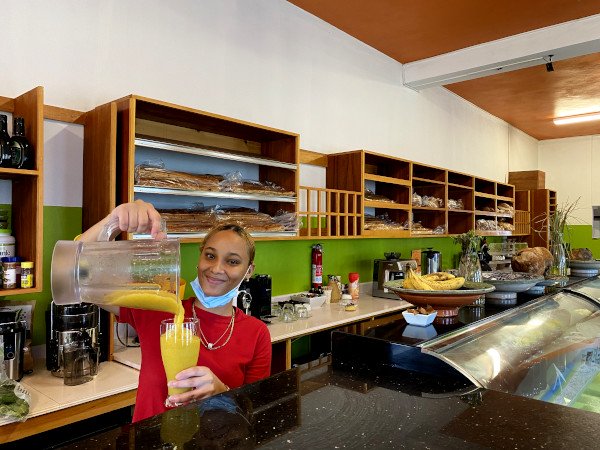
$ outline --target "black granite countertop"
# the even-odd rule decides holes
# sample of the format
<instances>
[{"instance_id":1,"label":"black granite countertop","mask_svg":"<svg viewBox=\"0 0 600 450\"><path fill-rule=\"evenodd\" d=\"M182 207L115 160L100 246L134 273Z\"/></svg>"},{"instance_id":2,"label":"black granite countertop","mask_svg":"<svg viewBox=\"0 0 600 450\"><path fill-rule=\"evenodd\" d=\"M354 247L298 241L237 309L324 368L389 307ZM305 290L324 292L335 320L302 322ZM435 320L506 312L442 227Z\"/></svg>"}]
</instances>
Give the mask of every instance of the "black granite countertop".
<instances>
[{"instance_id":1,"label":"black granite countertop","mask_svg":"<svg viewBox=\"0 0 600 450\"><path fill-rule=\"evenodd\" d=\"M129 449L210 448L320 449L351 448L511 448L595 448L600 427L600 415L592 413L492 391L481 391L462 381L398 370L374 370L369 373L340 370L329 367L312 370L301 375L298 368L198 403L174 409L162 415L96 435L64 447L71 449L125 448Z\"/></svg>"},{"instance_id":2,"label":"black granite countertop","mask_svg":"<svg viewBox=\"0 0 600 450\"><path fill-rule=\"evenodd\" d=\"M405 325L382 327L381 332L365 337L336 332L332 334L333 364L310 369L301 373L299 369L290 370L197 403L174 409L156 417L94 435L63 447L68 449L113 448L134 449L205 448L326 449L359 448L406 448L410 449L435 448L492 448L513 449L596 448L600 426L600 414L500 392L478 389L461 375L437 359L421 353L419 349L402 339ZM480 311L465 309L458 320L468 322L494 313L495 309L487 308ZM451 329L457 324L443 324L443 328Z\"/></svg>"}]
</instances>

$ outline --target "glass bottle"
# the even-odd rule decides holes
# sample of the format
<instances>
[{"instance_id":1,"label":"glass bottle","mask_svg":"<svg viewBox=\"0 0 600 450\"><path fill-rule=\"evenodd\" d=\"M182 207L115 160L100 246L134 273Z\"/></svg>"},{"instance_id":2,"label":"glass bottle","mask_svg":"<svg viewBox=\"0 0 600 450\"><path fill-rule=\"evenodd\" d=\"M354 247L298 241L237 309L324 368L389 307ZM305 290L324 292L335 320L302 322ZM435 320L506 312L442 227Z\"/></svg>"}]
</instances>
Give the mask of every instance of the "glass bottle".
<instances>
[{"instance_id":1,"label":"glass bottle","mask_svg":"<svg viewBox=\"0 0 600 450\"><path fill-rule=\"evenodd\" d=\"M477 252L470 252L461 254L459 262L458 272L459 276L464 277L466 281L477 282L482 282L482 273L480 261Z\"/></svg>"},{"instance_id":2,"label":"glass bottle","mask_svg":"<svg viewBox=\"0 0 600 450\"><path fill-rule=\"evenodd\" d=\"M565 246L562 235L551 236L550 247L550 253L552 254L553 260L551 265L549 269L549 276L567 276L567 253L565 249Z\"/></svg>"},{"instance_id":3,"label":"glass bottle","mask_svg":"<svg viewBox=\"0 0 600 450\"><path fill-rule=\"evenodd\" d=\"M20 117L15 117L13 123L13 135L10 141L12 156L12 167L20 169L33 169L35 164L33 148L25 137L25 130L24 119Z\"/></svg>"},{"instance_id":4,"label":"glass bottle","mask_svg":"<svg viewBox=\"0 0 600 450\"><path fill-rule=\"evenodd\" d=\"M12 156L10 144L10 137L7 131L7 121L8 119L6 115L0 115L0 167L11 167Z\"/></svg>"}]
</instances>

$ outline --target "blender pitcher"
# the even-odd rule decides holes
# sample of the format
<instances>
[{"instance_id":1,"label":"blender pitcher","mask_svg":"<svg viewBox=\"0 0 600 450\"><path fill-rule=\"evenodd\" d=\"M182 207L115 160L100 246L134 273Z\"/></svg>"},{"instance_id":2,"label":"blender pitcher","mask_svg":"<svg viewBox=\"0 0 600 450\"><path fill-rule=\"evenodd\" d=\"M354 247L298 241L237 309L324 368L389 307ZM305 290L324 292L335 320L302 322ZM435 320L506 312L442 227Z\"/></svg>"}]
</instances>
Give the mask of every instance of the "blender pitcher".
<instances>
[{"instance_id":1,"label":"blender pitcher","mask_svg":"<svg viewBox=\"0 0 600 450\"><path fill-rule=\"evenodd\" d=\"M166 239L162 240L146 239L115 241L111 240L120 232L117 219L106 224L96 242L58 241L54 247L51 269L51 286L54 302L59 305L72 304L83 302L104 305L126 306L137 308L176 312L178 305L180 255L178 239Z\"/></svg>"}]
</instances>

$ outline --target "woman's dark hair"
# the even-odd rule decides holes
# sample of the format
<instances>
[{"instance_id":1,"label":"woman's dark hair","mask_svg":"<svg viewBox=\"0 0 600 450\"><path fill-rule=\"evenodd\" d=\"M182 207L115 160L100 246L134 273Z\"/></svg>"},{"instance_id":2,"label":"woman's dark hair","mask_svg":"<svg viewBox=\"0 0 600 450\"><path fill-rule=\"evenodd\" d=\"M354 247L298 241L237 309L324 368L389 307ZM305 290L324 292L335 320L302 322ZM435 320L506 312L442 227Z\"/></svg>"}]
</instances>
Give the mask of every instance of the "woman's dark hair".
<instances>
[{"instance_id":1,"label":"woman's dark hair","mask_svg":"<svg viewBox=\"0 0 600 450\"><path fill-rule=\"evenodd\" d=\"M232 223L226 223L224 224L215 226L208 232L200 246L200 252L202 252L206 244L213 236L219 232L224 231L232 231L242 238L246 244L249 260L249 264L253 263L255 256L255 245L252 237L248 234L244 228L236 224Z\"/></svg>"}]
</instances>

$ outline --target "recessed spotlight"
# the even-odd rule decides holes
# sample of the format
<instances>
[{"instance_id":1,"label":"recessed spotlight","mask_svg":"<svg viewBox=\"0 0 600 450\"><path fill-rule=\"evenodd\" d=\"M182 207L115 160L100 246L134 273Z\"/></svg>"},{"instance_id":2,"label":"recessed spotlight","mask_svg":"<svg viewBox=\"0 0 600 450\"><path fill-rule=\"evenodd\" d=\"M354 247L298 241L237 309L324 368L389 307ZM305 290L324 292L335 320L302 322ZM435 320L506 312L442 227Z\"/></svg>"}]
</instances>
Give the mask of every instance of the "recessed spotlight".
<instances>
[{"instance_id":1,"label":"recessed spotlight","mask_svg":"<svg viewBox=\"0 0 600 450\"><path fill-rule=\"evenodd\" d=\"M596 112L598 113L594 113L577 115L561 117L553 119L554 125L560 125L576 123L600 120L600 112Z\"/></svg>"}]
</instances>

